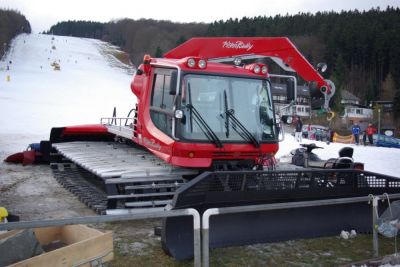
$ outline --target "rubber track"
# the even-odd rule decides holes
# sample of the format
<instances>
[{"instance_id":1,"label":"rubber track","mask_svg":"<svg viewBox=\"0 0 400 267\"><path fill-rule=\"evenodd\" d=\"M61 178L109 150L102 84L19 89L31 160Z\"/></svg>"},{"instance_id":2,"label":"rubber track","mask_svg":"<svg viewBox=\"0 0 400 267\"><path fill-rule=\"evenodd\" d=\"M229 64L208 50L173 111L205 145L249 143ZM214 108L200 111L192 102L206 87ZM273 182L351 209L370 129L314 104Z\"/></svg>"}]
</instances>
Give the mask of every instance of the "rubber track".
<instances>
[{"instance_id":1,"label":"rubber track","mask_svg":"<svg viewBox=\"0 0 400 267\"><path fill-rule=\"evenodd\" d=\"M100 189L95 186L90 182L85 179L90 179L91 174L79 167L74 164L70 163L58 163L56 164L52 164L51 166L53 173L54 178L66 189L78 197L81 202L82 202L97 213L102 215L106 214L107 204L107 194Z\"/></svg>"}]
</instances>

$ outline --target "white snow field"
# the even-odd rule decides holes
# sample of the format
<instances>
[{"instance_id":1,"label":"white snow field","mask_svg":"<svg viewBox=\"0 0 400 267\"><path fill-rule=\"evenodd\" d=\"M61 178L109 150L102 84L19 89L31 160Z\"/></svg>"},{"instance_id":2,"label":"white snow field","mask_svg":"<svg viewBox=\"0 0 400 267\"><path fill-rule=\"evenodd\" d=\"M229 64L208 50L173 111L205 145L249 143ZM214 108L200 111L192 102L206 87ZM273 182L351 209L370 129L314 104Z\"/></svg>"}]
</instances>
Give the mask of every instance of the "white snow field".
<instances>
[{"instance_id":1,"label":"white snow field","mask_svg":"<svg viewBox=\"0 0 400 267\"><path fill-rule=\"evenodd\" d=\"M25 149L28 144L42 140L48 139L51 127L92 123L98 123L101 117L111 116L113 107L117 106L117 116L126 116L136 102L136 98L130 90L132 75L127 73L127 68L103 51L112 49L109 44L96 40L90 39L33 34L28 35L22 34L13 40L11 49L5 60L0 62L0 158ZM355 148L354 160L365 163L366 170L399 177L398 164L400 165L400 149L349 145ZM323 159L336 157L339 149L347 145L336 143L327 144L322 142L314 142L325 148L314 150ZM287 134L285 140L281 143L277 158L282 158L299 145L290 134ZM55 71L51 65L55 61L60 64L61 71ZM312 142L304 138L304 143ZM11 81L6 81L9 74ZM11 68L7 72L7 64Z\"/></svg>"},{"instance_id":2,"label":"white snow field","mask_svg":"<svg viewBox=\"0 0 400 267\"><path fill-rule=\"evenodd\" d=\"M123 118L136 103L136 98L130 90L132 75L127 72L128 66L124 66L109 54L103 51L115 49L107 43L92 39L32 34L21 34L13 40L9 53L0 63L0 154L15 152L25 148L28 144L49 138L50 128L60 126L99 123L101 117L108 117L112 115L113 107L117 105L117 115ZM60 66L59 71L54 70L51 64L56 61ZM11 81L6 81L8 75Z\"/></svg>"}]
</instances>

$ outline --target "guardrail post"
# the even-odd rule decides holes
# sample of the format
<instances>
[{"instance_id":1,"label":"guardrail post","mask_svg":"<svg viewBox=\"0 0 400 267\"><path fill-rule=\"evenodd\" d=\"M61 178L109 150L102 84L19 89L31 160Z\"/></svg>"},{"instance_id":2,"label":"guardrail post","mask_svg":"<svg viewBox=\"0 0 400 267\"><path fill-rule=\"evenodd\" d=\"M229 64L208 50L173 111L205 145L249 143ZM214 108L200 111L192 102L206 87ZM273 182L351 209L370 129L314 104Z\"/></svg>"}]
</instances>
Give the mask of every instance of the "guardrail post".
<instances>
[{"instance_id":1,"label":"guardrail post","mask_svg":"<svg viewBox=\"0 0 400 267\"><path fill-rule=\"evenodd\" d=\"M202 220L202 259L203 267L209 267L209 226L210 216L219 214L219 209L217 208L212 208L207 210L203 213Z\"/></svg>"},{"instance_id":2,"label":"guardrail post","mask_svg":"<svg viewBox=\"0 0 400 267\"><path fill-rule=\"evenodd\" d=\"M193 221L194 241L193 247L194 251L194 266L197 267L201 267L201 261L202 263L201 254L201 221L199 212L196 209L190 208L188 210L187 208L188 214L193 216Z\"/></svg>"},{"instance_id":3,"label":"guardrail post","mask_svg":"<svg viewBox=\"0 0 400 267\"><path fill-rule=\"evenodd\" d=\"M372 196L372 217L373 235L373 257L378 257L379 255L379 244L377 228L378 210L378 206L379 196Z\"/></svg>"}]
</instances>

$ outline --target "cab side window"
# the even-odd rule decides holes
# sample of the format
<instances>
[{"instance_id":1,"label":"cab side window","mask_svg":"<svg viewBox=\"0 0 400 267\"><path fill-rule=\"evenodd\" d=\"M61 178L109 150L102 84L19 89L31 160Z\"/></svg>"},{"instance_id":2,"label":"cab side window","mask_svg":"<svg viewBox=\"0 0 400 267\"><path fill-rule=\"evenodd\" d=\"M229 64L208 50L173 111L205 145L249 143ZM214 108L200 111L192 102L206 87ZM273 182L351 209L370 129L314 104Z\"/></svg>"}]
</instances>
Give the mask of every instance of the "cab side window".
<instances>
[{"instance_id":1,"label":"cab side window","mask_svg":"<svg viewBox=\"0 0 400 267\"><path fill-rule=\"evenodd\" d=\"M172 123L173 107L174 95L169 95L171 79L171 74L172 70L168 69L156 69L153 80L153 87L151 100L150 105L150 112L151 118L155 126L163 132L172 137Z\"/></svg>"}]
</instances>

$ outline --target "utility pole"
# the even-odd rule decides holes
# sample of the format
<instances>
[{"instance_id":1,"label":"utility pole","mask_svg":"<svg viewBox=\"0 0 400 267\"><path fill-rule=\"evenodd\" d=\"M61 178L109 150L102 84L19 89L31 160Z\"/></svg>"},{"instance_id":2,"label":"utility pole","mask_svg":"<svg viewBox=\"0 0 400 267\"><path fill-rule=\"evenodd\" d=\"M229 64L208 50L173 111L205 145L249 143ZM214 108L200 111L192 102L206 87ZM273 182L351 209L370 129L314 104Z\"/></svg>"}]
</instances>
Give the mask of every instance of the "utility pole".
<instances>
[{"instance_id":1,"label":"utility pole","mask_svg":"<svg viewBox=\"0 0 400 267\"><path fill-rule=\"evenodd\" d=\"M378 111L378 141L380 140L381 124L381 108L379 108Z\"/></svg>"}]
</instances>

